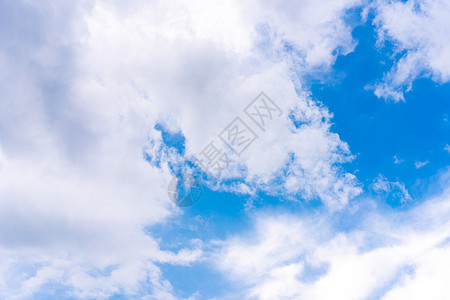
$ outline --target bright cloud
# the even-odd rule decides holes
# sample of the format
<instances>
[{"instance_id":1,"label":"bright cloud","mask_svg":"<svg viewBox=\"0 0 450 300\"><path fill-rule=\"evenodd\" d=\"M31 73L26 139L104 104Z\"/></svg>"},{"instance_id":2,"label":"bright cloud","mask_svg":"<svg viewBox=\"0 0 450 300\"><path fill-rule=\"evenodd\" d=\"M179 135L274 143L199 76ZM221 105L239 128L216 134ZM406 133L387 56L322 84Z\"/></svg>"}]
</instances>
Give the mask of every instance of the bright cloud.
<instances>
[{"instance_id":1,"label":"bright cloud","mask_svg":"<svg viewBox=\"0 0 450 300\"><path fill-rule=\"evenodd\" d=\"M0 11L5 12L0 21L0 238L0 299L27 299L65 296L83 299L105 299L118 295L147 299L183 299L165 276L162 266L192 266L213 257L216 266L223 274L237 278L247 296L263 299L295 298L318 299L339 295L346 299L357 299L381 292L386 298L420 293L430 286L442 287L448 261L448 233L437 228L447 228L448 193L420 207L427 213L421 217L418 210L385 216L378 212L363 213L352 200L364 191L360 180L343 166L355 159L349 146L334 129L332 112L310 92L304 78L328 74L339 56L352 52L357 44L348 21L349 10L362 8L368 3L359 0L245 1L126 1L104 0L94 2L0 1ZM170 201L166 189L176 164L186 166L211 140L220 143L218 135L237 115L253 127L258 138L223 174L224 180L215 185L209 182L209 188L239 195L263 194L294 202L317 200L324 204L324 212L306 216L302 219L292 213L278 214L255 214L255 228L245 237L238 233L219 242L215 254L209 251L210 243L193 238L176 249L165 250L163 237L157 237L151 229L180 219L185 214ZM448 81L445 2L429 1L418 8L411 3L390 2L385 8L378 6L376 21L381 39L392 39L403 56L377 87L375 94L402 100L402 92L423 72L429 72L435 81ZM243 110L262 90L282 109L281 117L274 118L265 132L254 125ZM368 217L361 229L338 233L329 219L338 214L346 215L349 208ZM397 193L405 202L411 198L404 184L381 175L370 185L375 192ZM176 151L165 143L161 128L184 138L184 151ZM396 217L414 220L399 227ZM196 298L201 294L194 291L185 297ZM443 267L434 274L428 266ZM417 224L425 221L427 228L420 230ZM420 34L410 31L413 24Z\"/></svg>"},{"instance_id":2,"label":"bright cloud","mask_svg":"<svg viewBox=\"0 0 450 300\"><path fill-rule=\"evenodd\" d=\"M213 262L219 270L232 281L246 291L245 298L272 299L365 299L371 298L384 299L422 299L428 297L435 299L447 299L450 295L445 278L449 275L450 251L450 234L449 229L450 200L448 190L443 194L407 212L391 213L364 208L363 216L348 230L336 230L342 220L350 216L343 215L341 219L331 219L326 215L298 216L287 213L271 215L261 214L255 216L254 228L250 231L218 243L220 249Z\"/></svg>"},{"instance_id":3,"label":"bright cloud","mask_svg":"<svg viewBox=\"0 0 450 300\"><path fill-rule=\"evenodd\" d=\"M418 169L423 167L429 163L428 159L427 161L422 161L424 162L420 161L416 161L415 163L415 167Z\"/></svg>"},{"instance_id":4,"label":"bright cloud","mask_svg":"<svg viewBox=\"0 0 450 300\"><path fill-rule=\"evenodd\" d=\"M405 184L397 181L389 181L386 177L380 174L375 179L371 185L371 188L377 193L385 193L391 197L392 199L397 201L403 204L408 202L412 200L411 196L405 186Z\"/></svg>"},{"instance_id":5,"label":"bright cloud","mask_svg":"<svg viewBox=\"0 0 450 300\"><path fill-rule=\"evenodd\" d=\"M384 77L382 82L375 87L375 94L379 97L396 101L404 101L403 93L411 90L415 79L423 77L429 77L440 83L448 82L450 78L450 43L448 39L450 24L450 3L445 0L433 0L419 1L415 0L403 1L387 1L381 0L375 2L376 10L375 24L379 27L379 42L392 41L394 45L396 61L393 67Z\"/></svg>"},{"instance_id":6,"label":"bright cloud","mask_svg":"<svg viewBox=\"0 0 450 300\"><path fill-rule=\"evenodd\" d=\"M103 96L141 99L149 108L149 118L162 123L170 129L181 132L186 139L186 157L192 157L197 154L227 126L262 90L278 104L284 113L283 117L275 120L268 132L257 131L258 139L241 158L234 157L238 169L227 176L245 180L247 187L239 190L264 189L274 194L287 193L309 199L321 198L331 209L340 208L361 191L355 176L341 171L339 164L352 160L348 146L330 131L331 114L304 91L299 95L298 89L303 90L298 76L303 72L314 71L330 66L335 58L334 49L344 49L346 54L354 46L349 30L340 19L346 10L357 2L332 3L329 10L321 10L308 1L300 8L289 2L281 6L273 6L255 2L250 6L232 2L202 2L196 5L181 1L168 5L156 1L151 7L142 3L135 9L123 12L99 3L86 20L90 38L85 39L82 66L86 76L77 88L81 92L96 92ZM305 17L297 24L292 14L297 8ZM299 74L291 75L293 58ZM153 157L158 146L153 144L148 147ZM218 15L201 14L199 7ZM322 19L306 17L307 13L318 14ZM296 51L283 50L290 42ZM212 34L211 28L217 28L223 35ZM314 47L321 47L323 53L318 53ZM295 128L292 121L303 125ZM318 34L310 35L316 29Z\"/></svg>"},{"instance_id":7,"label":"bright cloud","mask_svg":"<svg viewBox=\"0 0 450 300\"><path fill-rule=\"evenodd\" d=\"M1 47L1 81L0 137L2 158L0 168L0 294L2 299L22 299L31 297L45 286L54 284L67 288L68 294L81 298L105 298L115 293L138 294L142 293L142 283L149 282L150 288L147 293L166 299L171 295L171 286L162 278L156 263L186 264L194 260L202 253L196 246L176 253L160 250L157 241L144 232L145 227L162 221L172 213L165 192L166 179L170 178L168 170L152 168L142 157L142 147L147 141L147 133L152 124L148 117L149 107L139 99L112 97L86 82L84 90L78 88L83 76L78 59L77 46L82 38L80 20L88 8L68 3L53 4L11 3L2 4L10 13L6 21L9 28L2 27L2 38L7 40ZM24 16L30 23L21 23Z\"/></svg>"},{"instance_id":8,"label":"bright cloud","mask_svg":"<svg viewBox=\"0 0 450 300\"><path fill-rule=\"evenodd\" d=\"M194 155L262 90L274 98L285 114L239 163L246 171L239 175L247 185L280 193L284 191L305 198L320 198L331 208L340 208L361 191L356 178L342 171L338 165L352 159L348 147L330 128L331 114L304 92L300 97L296 89L303 90L297 75L318 69L329 69L338 54L348 53L354 46L350 29L341 18L346 10L359 1L314 1L273 3L228 1L173 1L136 2L134 7L113 1L71 3L27 2L1 3L2 9L9 12L0 29L3 42L0 51L1 76L0 143L0 224L0 293L3 298L29 298L50 284L66 287L72 296L82 298L105 298L117 293L129 295L148 295L160 299L175 298L171 285L162 277L158 264L188 264L198 259L203 250L196 243L176 252L161 250L156 239L145 233L144 229L178 213L164 193L171 174L166 163L179 158L169 153L158 168L145 161L143 151L162 144L162 138L154 126L159 123L186 136L187 157ZM287 115L304 124L296 129ZM282 178L278 187L271 189L277 178ZM298 68L298 74L292 74L293 61ZM284 50L288 44L294 51L290 54Z\"/></svg>"}]
</instances>

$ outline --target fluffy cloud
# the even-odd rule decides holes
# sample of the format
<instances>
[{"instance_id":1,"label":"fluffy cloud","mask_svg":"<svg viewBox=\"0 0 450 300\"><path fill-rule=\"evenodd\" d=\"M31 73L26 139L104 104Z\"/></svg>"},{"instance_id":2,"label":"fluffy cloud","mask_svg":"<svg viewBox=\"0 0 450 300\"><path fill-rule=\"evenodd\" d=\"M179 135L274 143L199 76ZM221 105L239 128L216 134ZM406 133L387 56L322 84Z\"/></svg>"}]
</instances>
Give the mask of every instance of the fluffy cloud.
<instances>
[{"instance_id":1,"label":"fluffy cloud","mask_svg":"<svg viewBox=\"0 0 450 300\"><path fill-rule=\"evenodd\" d=\"M147 141L147 133L152 124L148 117L149 106L138 99L110 96L86 82L84 90L78 88L83 77L79 60L79 45L85 31L80 20L90 7L68 3L40 3L2 2L2 9L10 13L2 20L1 33L3 42L0 51L1 76L0 127L1 158L0 167L0 294L3 299L20 299L31 297L43 287L50 284L58 284L65 287L72 295L82 298L105 298L115 293L167 295L171 293L171 286L161 278L156 262L185 264L196 259L202 251L196 248L175 253L160 250L157 241L144 232L145 227L162 221L172 213L164 191L169 175L168 170L153 168L142 159L142 147ZM147 290L142 287L141 282L152 282Z\"/></svg>"},{"instance_id":2,"label":"fluffy cloud","mask_svg":"<svg viewBox=\"0 0 450 300\"><path fill-rule=\"evenodd\" d=\"M263 214L255 216L254 228L249 231L217 243L220 250L213 260L216 267L235 284L246 291L245 298L270 299L415 299L431 298L436 299L446 299L450 296L445 278L449 275L450 257L450 233L449 229L450 201L448 188L441 196L431 199L410 211L393 213L366 207L357 213L362 217L357 221L345 224L341 230L336 230L347 215L331 218L325 214L317 214L313 216L301 216L283 213L267 215Z\"/></svg>"},{"instance_id":3,"label":"fluffy cloud","mask_svg":"<svg viewBox=\"0 0 450 300\"><path fill-rule=\"evenodd\" d=\"M429 77L440 83L448 82L450 78L450 44L448 40L450 24L450 3L445 0L429 0L387 1L382 0L375 2L376 10L375 24L378 26L380 43L386 40L394 42L396 62L390 71L384 76L383 81L376 86L375 93L378 97L400 101L404 100L403 93L412 89L413 82L416 78Z\"/></svg>"},{"instance_id":4,"label":"fluffy cloud","mask_svg":"<svg viewBox=\"0 0 450 300\"><path fill-rule=\"evenodd\" d=\"M342 20L345 10L359 3L354 1L320 3L305 1L298 5L289 2L266 4L255 2L243 4L232 1L219 2L211 1L193 4L181 1L168 6L157 1L151 6L141 5L124 13L102 4L97 5L87 20L90 35L85 45L90 51L85 54L83 68L90 76L92 86L99 85L97 78L102 78L103 88L113 95L123 94L123 97L136 97L131 92L136 89L147 99L155 119L171 130L180 132L186 137L186 157L194 157L231 122L261 90L275 100L285 114L275 121L267 132L257 131L259 138L241 158L234 157L236 167L227 176L242 179L246 184L240 190L264 189L276 193L283 192L308 199L319 198L332 208L340 208L360 192L355 176L342 171L338 164L351 160L349 147L330 131L330 113L316 103L304 91L298 78L305 72L316 72L330 66L339 52L344 54L353 49L354 44L349 29ZM154 144L149 146L151 157L157 152ZM298 128L292 125L293 120L298 124Z\"/></svg>"},{"instance_id":5,"label":"fluffy cloud","mask_svg":"<svg viewBox=\"0 0 450 300\"><path fill-rule=\"evenodd\" d=\"M195 243L175 253L161 250L156 239L145 232L145 228L177 214L164 192L171 174L167 163L180 158L169 153L158 167L144 161L143 149L158 149L162 143L161 134L153 128L159 123L186 136L186 157L194 156L231 121L263 89L285 113L266 133L258 132L260 137L237 163L244 171L236 174L248 190L258 188L308 199L321 198L330 208L340 208L361 191L355 177L342 171L339 165L352 159L347 145L330 130L331 114L305 92L299 79L303 73L329 69L337 55L347 53L355 47L350 32L342 18L348 8L358 5L359 1L276 1L269 4L259 1L242 3L238 1L163 1L124 3L118 1L38 3L32 1L0 2L0 10L8 12L0 22L0 78L0 294L2 298L31 298L49 285L59 285L78 298L103 298L119 293L130 295L146 295L159 299L175 298L171 287L161 274L158 263L187 264L197 261L203 250Z\"/></svg>"}]
</instances>

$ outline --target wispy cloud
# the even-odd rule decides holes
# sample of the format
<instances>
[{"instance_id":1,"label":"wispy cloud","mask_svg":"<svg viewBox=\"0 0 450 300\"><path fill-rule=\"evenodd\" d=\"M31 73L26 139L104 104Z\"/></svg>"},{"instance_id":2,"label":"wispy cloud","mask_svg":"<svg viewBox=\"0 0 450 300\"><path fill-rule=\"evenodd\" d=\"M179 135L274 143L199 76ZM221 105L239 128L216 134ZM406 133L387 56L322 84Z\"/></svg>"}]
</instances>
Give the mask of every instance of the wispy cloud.
<instances>
[{"instance_id":1,"label":"wispy cloud","mask_svg":"<svg viewBox=\"0 0 450 300\"><path fill-rule=\"evenodd\" d=\"M447 144L444 148L444 150L450 153L450 145Z\"/></svg>"},{"instance_id":2,"label":"wispy cloud","mask_svg":"<svg viewBox=\"0 0 450 300\"><path fill-rule=\"evenodd\" d=\"M354 222L350 230L346 224L344 230L338 229L341 221L332 220L325 215L301 216L278 214L269 216L262 214L255 218L254 228L244 235L251 237L233 236L223 242L221 249L214 262L219 270L231 281L247 291L246 298L273 299L289 298L302 299L365 299L373 297L379 299L405 299L409 297L427 297L430 292L441 297L450 297L445 278L450 275L450 235L449 226L450 204L448 189L444 194L427 202L412 210L400 213L394 213L381 210L374 210L361 207L359 221Z\"/></svg>"},{"instance_id":3,"label":"wispy cloud","mask_svg":"<svg viewBox=\"0 0 450 300\"><path fill-rule=\"evenodd\" d=\"M400 182L396 181L389 181L386 177L379 173L379 176L375 179L371 185L371 188L376 192L384 192L390 194L393 198L397 200L403 204L408 202L412 200L412 198L409 193L404 184Z\"/></svg>"},{"instance_id":4,"label":"wispy cloud","mask_svg":"<svg viewBox=\"0 0 450 300\"><path fill-rule=\"evenodd\" d=\"M379 45L387 41L394 41L396 46L395 51L396 56L401 58L396 60L391 70L385 74L384 78L375 88L375 93L378 97L396 101L404 101L404 93L411 90L415 79L422 77L431 77L434 81L442 83L450 81L450 43L447 38L450 21L450 12L449 1L441 0L410 1L393 1L379 0L374 2L375 12L375 23L378 27Z\"/></svg>"},{"instance_id":5,"label":"wispy cloud","mask_svg":"<svg viewBox=\"0 0 450 300\"><path fill-rule=\"evenodd\" d=\"M395 155L393 156L394 162L394 164L399 164L405 161L404 160L404 159L399 158Z\"/></svg>"},{"instance_id":6,"label":"wispy cloud","mask_svg":"<svg viewBox=\"0 0 450 300\"><path fill-rule=\"evenodd\" d=\"M418 161L416 161L415 164L416 169L422 168L423 167L429 163L428 159L427 161L422 161L424 162Z\"/></svg>"}]
</instances>

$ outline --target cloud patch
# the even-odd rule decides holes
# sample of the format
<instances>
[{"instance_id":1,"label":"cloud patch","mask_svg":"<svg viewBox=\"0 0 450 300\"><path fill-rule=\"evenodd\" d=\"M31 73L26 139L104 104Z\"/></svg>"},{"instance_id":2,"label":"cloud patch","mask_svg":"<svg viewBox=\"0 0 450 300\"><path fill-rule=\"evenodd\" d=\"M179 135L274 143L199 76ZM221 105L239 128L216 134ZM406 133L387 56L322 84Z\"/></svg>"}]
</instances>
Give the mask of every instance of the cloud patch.
<instances>
[{"instance_id":1,"label":"cloud patch","mask_svg":"<svg viewBox=\"0 0 450 300\"><path fill-rule=\"evenodd\" d=\"M374 3L376 14L374 22L378 28L379 43L383 44L385 40L394 43L394 53L395 63L391 70L385 74L383 79L375 88L375 93L378 97L397 102L404 101L404 93L412 90L414 80L425 77L440 83L444 83L450 81L450 44L448 40L450 24L450 11L449 2L444 0L431 0L419 1L415 0L403 1L387 1L381 0Z\"/></svg>"},{"instance_id":2,"label":"cloud patch","mask_svg":"<svg viewBox=\"0 0 450 300\"><path fill-rule=\"evenodd\" d=\"M449 193L447 189L443 194L428 201L411 210L403 212L389 212L380 210L370 206L360 207L359 218L354 218L350 225L346 222L344 227L340 227L344 218L350 218L346 215L331 218L325 214L319 214L300 217L289 213L261 214L254 216L253 228L248 231L216 243L220 247L212 262L222 274L245 292L243 298L274 299L365 299L369 298L386 299L421 299L430 295L437 299L445 299L450 296L445 279L449 275L450 247L449 217L450 211Z\"/></svg>"}]
</instances>

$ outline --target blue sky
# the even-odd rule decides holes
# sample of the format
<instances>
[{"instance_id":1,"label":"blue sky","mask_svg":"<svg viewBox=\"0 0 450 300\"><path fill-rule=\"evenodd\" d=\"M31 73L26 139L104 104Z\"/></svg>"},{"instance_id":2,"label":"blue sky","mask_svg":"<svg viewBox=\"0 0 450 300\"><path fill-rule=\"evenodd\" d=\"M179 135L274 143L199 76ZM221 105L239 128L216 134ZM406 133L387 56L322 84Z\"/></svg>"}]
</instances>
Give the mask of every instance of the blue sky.
<instances>
[{"instance_id":1,"label":"blue sky","mask_svg":"<svg viewBox=\"0 0 450 300\"><path fill-rule=\"evenodd\" d=\"M378 101L375 95L364 87L377 81L394 64L390 47L378 49L374 46L376 42L375 29L370 20L355 28L352 33L358 44L354 52L338 58L333 68L336 79L321 83L311 82L313 94L334 113L333 128L350 146L353 152L357 157L350 168L358 171L358 177L367 187L378 174L404 182L415 198L423 198L427 183L427 179L448 167L450 157L445 149L448 142L449 125L448 120L449 104L447 100L450 86L446 84L437 84L428 78L420 78L414 84L413 90L407 94L407 101L400 103ZM415 161L428 162L423 168L415 169ZM399 160L396 164L395 156Z\"/></svg>"},{"instance_id":2,"label":"blue sky","mask_svg":"<svg viewBox=\"0 0 450 300\"><path fill-rule=\"evenodd\" d=\"M0 149L0 299L410 299L449 299L448 280L450 273L450 41L450 7L446 0L370 1L361 0L247 1L152 1L40 2L0 1ZM205 160L213 145L220 152L212 161ZM235 128L248 129L234 141L230 138ZM177 196L197 203L181 208ZM201 193L183 184L192 179ZM214 162L227 165L215 174Z\"/></svg>"}]
</instances>

